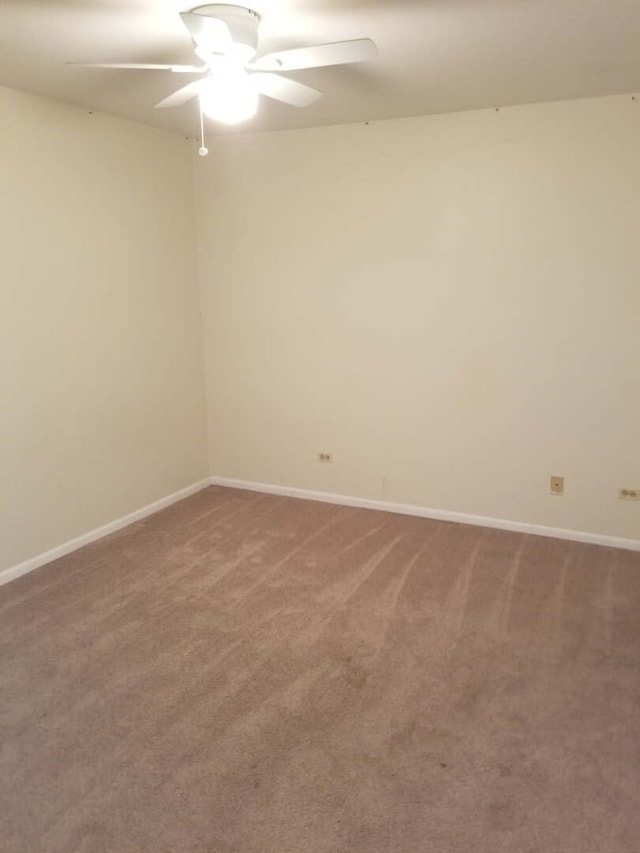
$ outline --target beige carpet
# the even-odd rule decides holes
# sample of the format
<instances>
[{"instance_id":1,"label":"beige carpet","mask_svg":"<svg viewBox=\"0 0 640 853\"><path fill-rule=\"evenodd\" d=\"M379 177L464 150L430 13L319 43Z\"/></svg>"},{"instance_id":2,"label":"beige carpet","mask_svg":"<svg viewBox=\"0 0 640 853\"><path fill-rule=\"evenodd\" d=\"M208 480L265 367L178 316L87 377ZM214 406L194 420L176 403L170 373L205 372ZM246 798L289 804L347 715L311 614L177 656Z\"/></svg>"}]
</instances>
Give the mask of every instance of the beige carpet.
<instances>
[{"instance_id":1,"label":"beige carpet","mask_svg":"<svg viewBox=\"0 0 640 853\"><path fill-rule=\"evenodd\" d=\"M640 554L616 550L214 487L0 589L1 717L1 850L5 853L166 853L415 853L638 853L640 845Z\"/></svg>"}]
</instances>

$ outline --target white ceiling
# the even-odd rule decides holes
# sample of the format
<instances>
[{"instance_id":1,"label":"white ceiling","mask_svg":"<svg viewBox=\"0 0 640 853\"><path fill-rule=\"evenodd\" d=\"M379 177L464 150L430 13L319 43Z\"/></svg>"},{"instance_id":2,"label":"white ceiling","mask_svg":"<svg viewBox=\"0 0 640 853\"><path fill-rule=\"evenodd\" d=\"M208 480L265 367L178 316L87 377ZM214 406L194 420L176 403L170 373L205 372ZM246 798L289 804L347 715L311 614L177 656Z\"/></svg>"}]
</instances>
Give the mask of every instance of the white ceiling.
<instances>
[{"instance_id":1,"label":"white ceiling","mask_svg":"<svg viewBox=\"0 0 640 853\"><path fill-rule=\"evenodd\" d=\"M640 91L640 0L311 0L256 0L250 6L263 15L259 52L369 36L379 45L379 58L371 63L290 73L292 77L322 90L326 96L311 107L301 110L263 98L257 118L241 126L241 130L263 130L311 126ZM191 41L177 14L200 3L177 0L0 0L0 83L194 136L198 126L196 102L171 110L153 110L152 105L193 78L167 72L78 69L64 65L67 60L91 61L192 62ZM210 123L210 131L223 130Z\"/></svg>"}]
</instances>

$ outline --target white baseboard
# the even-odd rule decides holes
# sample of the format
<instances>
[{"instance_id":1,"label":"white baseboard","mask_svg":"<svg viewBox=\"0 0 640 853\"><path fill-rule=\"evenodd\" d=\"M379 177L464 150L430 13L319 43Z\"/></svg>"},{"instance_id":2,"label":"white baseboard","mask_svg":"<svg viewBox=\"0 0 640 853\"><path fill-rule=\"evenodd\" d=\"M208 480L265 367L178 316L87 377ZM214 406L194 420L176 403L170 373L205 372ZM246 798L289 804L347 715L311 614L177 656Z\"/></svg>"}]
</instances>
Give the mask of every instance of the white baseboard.
<instances>
[{"instance_id":1,"label":"white baseboard","mask_svg":"<svg viewBox=\"0 0 640 853\"><path fill-rule=\"evenodd\" d=\"M106 524L14 566L0 571L0 586L48 563L112 533L196 493L210 485L210 478L194 483L176 492Z\"/></svg>"},{"instance_id":2,"label":"white baseboard","mask_svg":"<svg viewBox=\"0 0 640 853\"><path fill-rule=\"evenodd\" d=\"M8 582L114 532L194 494L211 485L216 485L316 501L473 525L488 527L636 551L640 551L640 540L623 538L572 530L536 525L527 523L405 504L320 492L298 488L214 476L193 484L115 520L16 565L0 571L0 585Z\"/></svg>"},{"instance_id":3,"label":"white baseboard","mask_svg":"<svg viewBox=\"0 0 640 853\"><path fill-rule=\"evenodd\" d=\"M640 551L640 540L616 537L586 532L544 526L527 523L418 506L321 492L298 488L259 483L222 477L212 476L211 485L216 485L322 502L401 514L486 527L580 542L635 551Z\"/></svg>"}]
</instances>

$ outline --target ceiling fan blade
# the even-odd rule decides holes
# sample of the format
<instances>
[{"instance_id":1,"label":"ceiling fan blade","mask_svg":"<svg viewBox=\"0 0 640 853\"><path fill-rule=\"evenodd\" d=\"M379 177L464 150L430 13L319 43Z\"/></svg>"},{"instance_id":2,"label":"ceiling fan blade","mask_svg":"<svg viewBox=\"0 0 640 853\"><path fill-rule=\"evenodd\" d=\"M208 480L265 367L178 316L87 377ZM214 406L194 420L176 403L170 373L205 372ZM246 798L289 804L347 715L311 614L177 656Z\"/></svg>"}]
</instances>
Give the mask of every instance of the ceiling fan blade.
<instances>
[{"instance_id":1,"label":"ceiling fan blade","mask_svg":"<svg viewBox=\"0 0 640 853\"><path fill-rule=\"evenodd\" d=\"M232 35L224 20L195 12L185 12L180 14L181 19L196 45L210 53L226 53L233 45Z\"/></svg>"},{"instance_id":2,"label":"ceiling fan blade","mask_svg":"<svg viewBox=\"0 0 640 853\"><path fill-rule=\"evenodd\" d=\"M202 72L207 70L207 66L198 66L174 64L150 64L128 63L95 63L69 62L65 64L79 67L109 69L124 69L147 70L161 70L170 71L178 73L195 73Z\"/></svg>"},{"instance_id":3,"label":"ceiling fan blade","mask_svg":"<svg viewBox=\"0 0 640 853\"><path fill-rule=\"evenodd\" d=\"M249 64L248 68L263 71L287 71L343 64L371 59L377 55L377 49L375 43L369 39L354 40L320 45L271 53L264 56Z\"/></svg>"},{"instance_id":4,"label":"ceiling fan blade","mask_svg":"<svg viewBox=\"0 0 640 853\"><path fill-rule=\"evenodd\" d=\"M200 88L204 81L198 80L192 82L181 88L159 102L155 104L155 108L161 109L179 106L185 103L199 94Z\"/></svg>"},{"instance_id":5,"label":"ceiling fan blade","mask_svg":"<svg viewBox=\"0 0 640 853\"><path fill-rule=\"evenodd\" d=\"M297 107L304 107L311 104L321 97L323 93L304 84L276 74L258 72L250 75L260 93L269 97Z\"/></svg>"}]
</instances>

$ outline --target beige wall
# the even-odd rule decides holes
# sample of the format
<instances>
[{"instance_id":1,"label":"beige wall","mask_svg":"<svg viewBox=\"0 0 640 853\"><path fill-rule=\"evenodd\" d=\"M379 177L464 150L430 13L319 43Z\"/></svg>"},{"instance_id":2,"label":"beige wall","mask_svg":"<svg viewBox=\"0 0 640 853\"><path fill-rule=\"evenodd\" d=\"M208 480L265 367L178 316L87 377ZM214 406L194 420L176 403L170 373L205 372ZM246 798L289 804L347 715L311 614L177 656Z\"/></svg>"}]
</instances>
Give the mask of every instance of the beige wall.
<instances>
[{"instance_id":1,"label":"beige wall","mask_svg":"<svg viewBox=\"0 0 640 853\"><path fill-rule=\"evenodd\" d=\"M194 224L189 142L156 130L0 88L0 236L0 569L13 565L163 497L206 476L206 464L200 318L195 267Z\"/></svg>"},{"instance_id":2,"label":"beige wall","mask_svg":"<svg viewBox=\"0 0 640 853\"><path fill-rule=\"evenodd\" d=\"M615 536L640 538L640 505L617 501L618 487L640 487L640 103L627 96L576 102L299 131L227 137L216 142L209 157L194 164L198 192L201 274L206 330L211 466L213 474L394 501ZM550 497L548 483L551 473L567 477L565 498ZM332 465L319 465L314 459L320 450L334 453Z\"/></svg>"},{"instance_id":3,"label":"beige wall","mask_svg":"<svg viewBox=\"0 0 640 853\"><path fill-rule=\"evenodd\" d=\"M623 97L222 139L194 163L200 238L200 278L205 319L211 474L305 488L640 539L640 505L616 500L618 487L640 487L640 104ZM0 88L0 235L0 571L206 477L201 331L196 276L190 142L149 128ZM565 498L548 496L549 474L567 476ZM331 466L314 461L319 450L335 454Z\"/></svg>"}]
</instances>

